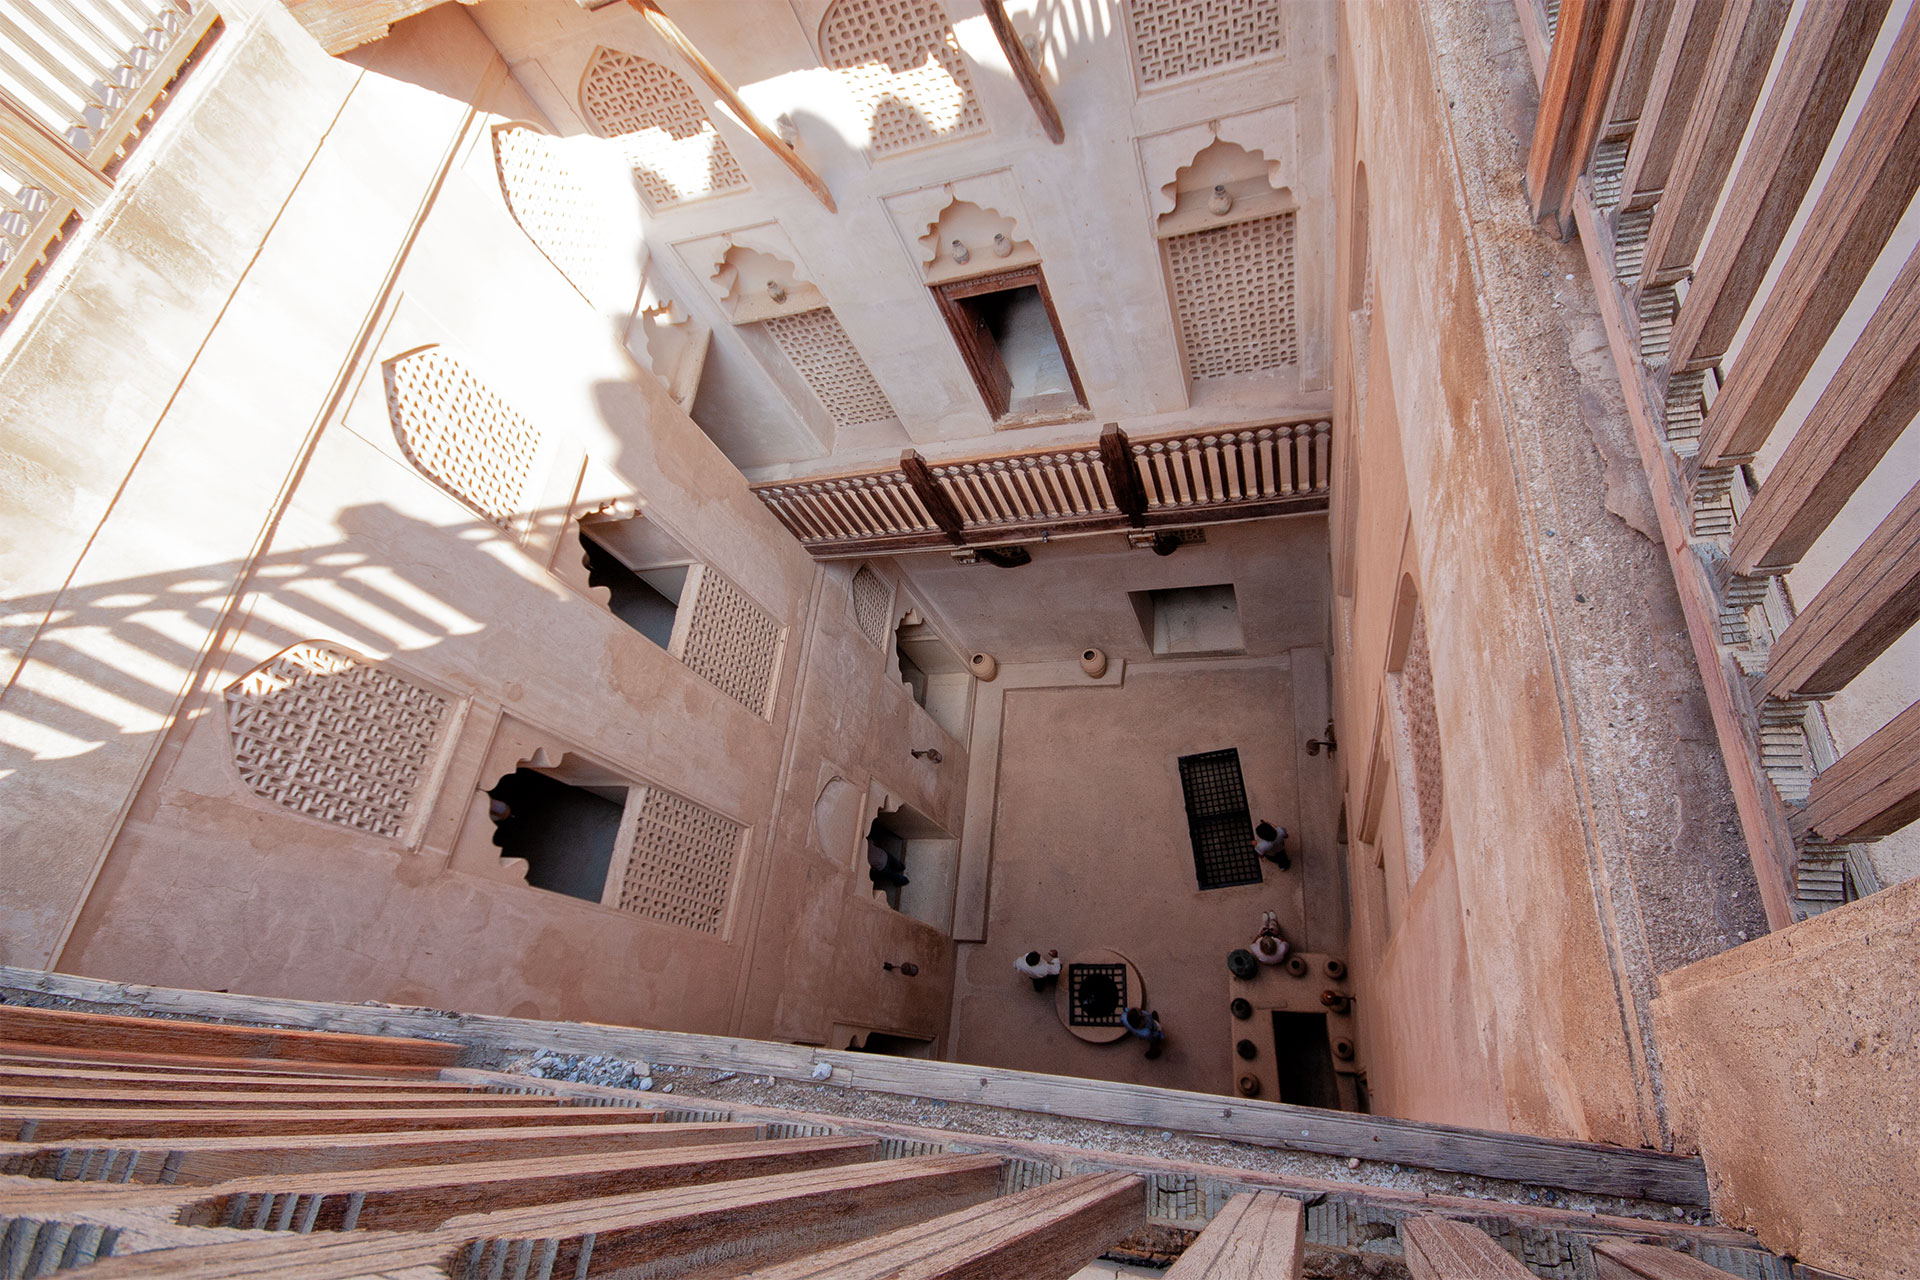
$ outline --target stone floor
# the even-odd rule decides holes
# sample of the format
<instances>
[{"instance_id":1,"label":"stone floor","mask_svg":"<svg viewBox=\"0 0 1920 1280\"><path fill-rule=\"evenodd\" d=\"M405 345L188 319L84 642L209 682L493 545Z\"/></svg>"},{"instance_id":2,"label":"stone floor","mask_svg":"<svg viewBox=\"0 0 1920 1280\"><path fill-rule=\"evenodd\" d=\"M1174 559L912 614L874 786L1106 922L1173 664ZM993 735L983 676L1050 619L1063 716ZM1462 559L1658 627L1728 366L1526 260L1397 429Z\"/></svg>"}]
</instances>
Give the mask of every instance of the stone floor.
<instances>
[{"instance_id":1,"label":"stone floor","mask_svg":"<svg viewBox=\"0 0 1920 1280\"><path fill-rule=\"evenodd\" d=\"M953 1061L1223 1093L1233 1086L1226 954L1250 942L1266 909L1276 911L1288 939L1314 950L1342 954L1345 942L1339 846L1334 845L1334 770L1325 757L1306 757L1296 719L1296 692L1308 723L1324 714L1324 665L1317 650L1294 650L1292 657L1129 663L1120 686L1010 689L1006 697L986 941L960 945L949 1053ZM1198 890L1176 760L1180 755L1237 747L1252 813L1298 832L1292 871L1263 866L1264 884ZM1052 947L1066 959L1095 947L1120 951L1138 967L1169 1037L1162 1058L1147 1062L1138 1039L1093 1045L1077 1039L1058 1021L1052 994L1038 995L1012 962L1028 949Z\"/></svg>"}]
</instances>

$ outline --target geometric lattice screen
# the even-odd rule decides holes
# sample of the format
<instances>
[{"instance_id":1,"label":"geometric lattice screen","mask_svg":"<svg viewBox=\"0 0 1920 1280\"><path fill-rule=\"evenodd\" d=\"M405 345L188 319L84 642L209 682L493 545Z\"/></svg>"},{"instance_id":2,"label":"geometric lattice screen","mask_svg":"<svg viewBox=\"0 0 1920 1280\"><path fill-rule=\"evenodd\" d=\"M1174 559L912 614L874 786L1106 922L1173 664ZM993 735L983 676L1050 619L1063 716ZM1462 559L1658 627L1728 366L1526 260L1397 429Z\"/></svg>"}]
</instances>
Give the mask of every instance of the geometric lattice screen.
<instances>
[{"instance_id":1,"label":"geometric lattice screen","mask_svg":"<svg viewBox=\"0 0 1920 1280\"><path fill-rule=\"evenodd\" d=\"M720 574L703 566L696 568L697 582L690 579L692 617L682 637L676 637L682 650L676 655L685 665L755 713L766 717L777 673L783 633L780 623Z\"/></svg>"},{"instance_id":2,"label":"geometric lattice screen","mask_svg":"<svg viewBox=\"0 0 1920 1280\"><path fill-rule=\"evenodd\" d=\"M423 349L387 363L386 376L390 415L402 451L423 474L502 528L510 528L514 517L525 508L524 496L541 450L541 433L439 346Z\"/></svg>"},{"instance_id":3,"label":"geometric lattice screen","mask_svg":"<svg viewBox=\"0 0 1920 1280\"><path fill-rule=\"evenodd\" d=\"M826 409L837 427L855 426L898 416L830 308L818 308L795 315L774 317L762 323Z\"/></svg>"},{"instance_id":4,"label":"geometric lattice screen","mask_svg":"<svg viewBox=\"0 0 1920 1280\"><path fill-rule=\"evenodd\" d=\"M1430 657L1422 607L1416 603L1410 641L1400 676L1404 719L1414 774L1413 783L1419 824L1425 849L1430 851L1437 838L1442 805L1444 780Z\"/></svg>"},{"instance_id":5,"label":"geometric lattice screen","mask_svg":"<svg viewBox=\"0 0 1920 1280\"><path fill-rule=\"evenodd\" d=\"M706 196L747 187L749 183L688 84L667 67L635 55L602 48L593 55L581 86L581 103L585 117L598 135L619 140L650 205L657 209Z\"/></svg>"},{"instance_id":6,"label":"geometric lattice screen","mask_svg":"<svg viewBox=\"0 0 1920 1280\"><path fill-rule=\"evenodd\" d=\"M1179 757L1177 765L1182 788L1198 888L1205 890L1262 882L1262 874L1252 835L1253 826L1237 749L1231 748Z\"/></svg>"},{"instance_id":7,"label":"geometric lattice screen","mask_svg":"<svg viewBox=\"0 0 1920 1280\"><path fill-rule=\"evenodd\" d=\"M509 125L496 128L493 135L497 174L510 211L527 236L582 293L586 295L607 262L613 229L604 207L571 165L563 143L529 126Z\"/></svg>"},{"instance_id":8,"label":"geometric lattice screen","mask_svg":"<svg viewBox=\"0 0 1920 1280\"><path fill-rule=\"evenodd\" d=\"M746 827L671 792L648 785L639 800L632 850L619 891L619 908L654 920L718 934L724 925L736 861Z\"/></svg>"},{"instance_id":9,"label":"geometric lattice screen","mask_svg":"<svg viewBox=\"0 0 1920 1280\"><path fill-rule=\"evenodd\" d=\"M884 155L984 129L985 122L947 13L937 0L837 0L824 17L820 33L823 62L838 73L870 128L869 150Z\"/></svg>"},{"instance_id":10,"label":"geometric lattice screen","mask_svg":"<svg viewBox=\"0 0 1920 1280\"><path fill-rule=\"evenodd\" d=\"M1197 379L1252 372L1297 363L1298 351L1295 312L1295 214L1288 212L1165 239L1176 310L1188 359L1189 377Z\"/></svg>"},{"instance_id":11,"label":"geometric lattice screen","mask_svg":"<svg viewBox=\"0 0 1920 1280\"><path fill-rule=\"evenodd\" d=\"M868 567L861 567L852 581L852 592L857 620L863 633L877 645L884 647L885 642L890 591L886 583Z\"/></svg>"},{"instance_id":12,"label":"geometric lattice screen","mask_svg":"<svg viewBox=\"0 0 1920 1280\"><path fill-rule=\"evenodd\" d=\"M1140 81L1144 86L1280 51L1285 47L1283 0L1128 0L1126 5Z\"/></svg>"},{"instance_id":13,"label":"geometric lattice screen","mask_svg":"<svg viewBox=\"0 0 1920 1280\"><path fill-rule=\"evenodd\" d=\"M399 840L405 833L410 812L430 764L449 703L443 696L322 643L308 642L293 646L240 678L225 691L231 749L240 777L254 793L296 812L371 834Z\"/></svg>"}]
</instances>

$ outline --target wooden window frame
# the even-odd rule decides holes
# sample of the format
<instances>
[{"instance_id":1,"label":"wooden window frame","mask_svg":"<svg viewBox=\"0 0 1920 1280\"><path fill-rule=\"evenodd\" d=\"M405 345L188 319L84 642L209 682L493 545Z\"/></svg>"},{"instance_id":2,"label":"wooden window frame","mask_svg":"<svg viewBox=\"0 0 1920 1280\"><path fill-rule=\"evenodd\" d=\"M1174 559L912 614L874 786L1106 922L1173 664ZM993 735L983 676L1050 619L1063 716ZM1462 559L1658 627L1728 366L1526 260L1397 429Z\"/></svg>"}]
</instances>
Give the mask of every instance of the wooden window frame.
<instances>
[{"instance_id":1,"label":"wooden window frame","mask_svg":"<svg viewBox=\"0 0 1920 1280\"><path fill-rule=\"evenodd\" d=\"M999 272L930 286L935 301L992 420L997 423L1010 416L1010 380L1003 382L992 377L996 367L1005 380L1005 365L995 348L989 365L987 352L982 350L973 316L960 304L967 299L1034 285L1044 306L1080 409L1088 409L1088 400L1040 265L1034 264Z\"/></svg>"}]
</instances>

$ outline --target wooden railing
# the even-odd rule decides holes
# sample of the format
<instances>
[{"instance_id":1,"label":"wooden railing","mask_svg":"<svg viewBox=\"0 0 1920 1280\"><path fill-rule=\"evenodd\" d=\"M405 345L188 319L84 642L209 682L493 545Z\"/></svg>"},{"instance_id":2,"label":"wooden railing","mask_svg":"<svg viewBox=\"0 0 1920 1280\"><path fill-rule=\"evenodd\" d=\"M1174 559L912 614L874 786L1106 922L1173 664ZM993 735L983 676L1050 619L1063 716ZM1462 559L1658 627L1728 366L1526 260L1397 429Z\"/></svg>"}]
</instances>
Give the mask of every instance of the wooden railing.
<instances>
[{"instance_id":1,"label":"wooden railing","mask_svg":"<svg viewBox=\"0 0 1920 1280\"><path fill-rule=\"evenodd\" d=\"M1839 693L1920 619L1920 486L1872 531L1835 525L1842 510L1888 451L1920 443L1909 424L1920 401L1920 249L1912 252L1885 295L1867 280L1920 184L1920 7L1889 16L1889 0L1836 0L1797 8L1784 0L1564 0L1551 48L1532 50L1546 74L1527 178L1536 216L1582 238L1770 919L1776 925L1878 886L1858 843L1887 836L1920 816L1920 703L1844 754L1838 754L1819 703ZM1844 566L1797 608L1784 578L1821 536L1850 553ZM1786 415L1846 313L1872 312L1834 374L1804 388L1813 407L1796 423ZM1857 86L1866 91L1819 190L1813 190ZM1529 39L1540 42L1533 0L1518 0ZM1874 46L1885 35L1885 60L1861 87ZM1768 467L1769 441L1783 428L1792 438Z\"/></svg>"},{"instance_id":2,"label":"wooden railing","mask_svg":"<svg viewBox=\"0 0 1920 1280\"><path fill-rule=\"evenodd\" d=\"M963 547L1034 540L1044 533L1082 533L1186 525L1324 510L1327 504L1330 445L1328 421L1311 419L1246 428L1132 440L1111 424L1094 444L932 464L910 449L897 467L875 472L754 485L756 494L816 556L834 557L945 546Z\"/></svg>"}]
</instances>

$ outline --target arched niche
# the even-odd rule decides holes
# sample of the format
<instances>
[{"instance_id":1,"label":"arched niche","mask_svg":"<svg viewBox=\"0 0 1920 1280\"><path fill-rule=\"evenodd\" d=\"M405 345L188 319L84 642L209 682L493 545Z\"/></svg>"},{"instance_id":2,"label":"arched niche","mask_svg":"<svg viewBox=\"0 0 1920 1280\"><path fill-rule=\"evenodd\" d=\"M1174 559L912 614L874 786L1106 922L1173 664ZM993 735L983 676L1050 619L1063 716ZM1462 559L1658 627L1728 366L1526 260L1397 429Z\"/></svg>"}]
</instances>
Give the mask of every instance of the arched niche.
<instances>
[{"instance_id":1,"label":"arched niche","mask_svg":"<svg viewBox=\"0 0 1920 1280\"><path fill-rule=\"evenodd\" d=\"M735 244L725 250L712 277L721 291L721 299L735 325L800 314L827 306L827 302L818 287L802 278L793 262L745 244Z\"/></svg>"},{"instance_id":2,"label":"arched niche","mask_svg":"<svg viewBox=\"0 0 1920 1280\"><path fill-rule=\"evenodd\" d=\"M1293 211L1298 205L1289 186L1277 185L1280 165L1269 160L1263 151L1217 137L1177 170L1172 181L1162 185L1162 195L1171 200L1172 208L1156 218L1156 234L1163 237Z\"/></svg>"},{"instance_id":3,"label":"arched niche","mask_svg":"<svg viewBox=\"0 0 1920 1280\"><path fill-rule=\"evenodd\" d=\"M918 241L923 271L929 285L1040 262L1040 256L1030 241L1021 238L1014 218L1001 214L998 210L956 197L949 201Z\"/></svg>"}]
</instances>

